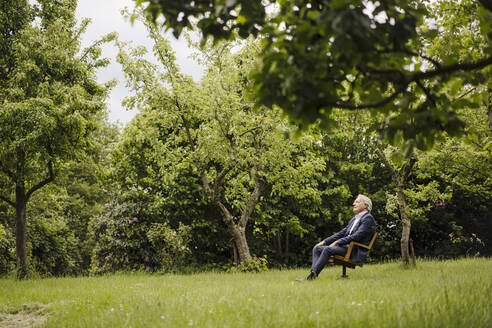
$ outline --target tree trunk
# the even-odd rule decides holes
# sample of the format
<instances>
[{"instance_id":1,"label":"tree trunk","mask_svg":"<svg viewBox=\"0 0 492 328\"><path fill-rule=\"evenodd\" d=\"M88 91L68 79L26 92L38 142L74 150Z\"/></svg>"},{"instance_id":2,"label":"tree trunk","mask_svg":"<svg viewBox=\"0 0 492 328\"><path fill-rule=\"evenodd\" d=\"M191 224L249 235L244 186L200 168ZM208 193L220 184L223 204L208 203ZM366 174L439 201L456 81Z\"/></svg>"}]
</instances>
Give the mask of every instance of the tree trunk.
<instances>
[{"instance_id":1,"label":"tree trunk","mask_svg":"<svg viewBox=\"0 0 492 328\"><path fill-rule=\"evenodd\" d=\"M249 248L246 238L244 229L240 228L232 222L227 223L229 233L232 235L235 245L237 249L239 260L240 263L244 263L251 259Z\"/></svg>"},{"instance_id":2,"label":"tree trunk","mask_svg":"<svg viewBox=\"0 0 492 328\"><path fill-rule=\"evenodd\" d=\"M239 261L237 247L233 239L232 243L233 245L233 250L234 264L236 267L239 263Z\"/></svg>"},{"instance_id":3,"label":"tree trunk","mask_svg":"<svg viewBox=\"0 0 492 328\"><path fill-rule=\"evenodd\" d=\"M401 248L401 253L403 264L409 264L409 242L411 226L411 220L406 207L406 200L404 192L404 189L407 179L412 168L415 164L417 160L417 154L414 152L407 163L402 166L400 170L397 171L393 165L388 160L381 149L376 148L376 152L381 160L391 173L392 179L396 189L397 196L402 225Z\"/></svg>"},{"instance_id":4,"label":"tree trunk","mask_svg":"<svg viewBox=\"0 0 492 328\"><path fill-rule=\"evenodd\" d=\"M263 188L263 182L258 175L256 171L253 172L253 177L255 181L255 190L252 192L244 210L243 211L239 220L235 220L231 213L221 201L220 192L222 188L223 179L226 175L235 165L230 165L222 170L216 177L213 190L211 189L206 175L202 172L201 176L202 184L212 203L218 207L221 213L223 220L227 227L228 231L232 237L237 248L240 263L244 263L250 260L251 257L245 233L247 223L253 211L255 206L258 202Z\"/></svg>"},{"instance_id":5,"label":"tree trunk","mask_svg":"<svg viewBox=\"0 0 492 328\"><path fill-rule=\"evenodd\" d=\"M276 240L277 252L280 259L282 256L282 250L281 237L281 233L280 231L276 233Z\"/></svg>"},{"instance_id":6,"label":"tree trunk","mask_svg":"<svg viewBox=\"0 0 492 328\"><path fill-rule=\"evenodd\" d=\"M285 248L284 255L287 259L288 258L289 248L289 231L286 231L285 234Z\"/></svg>"},{"instance_id":7,"label":"tree trunk","mask_svg":"<svg viewBox=\"0 0 492 328\"><path fill-rule=\"evenodd\" d=\"M27 230L26 207L26 202L27 204L25 189L23 185L16 185L16 198L15 202L16 206L16 243L17 265L17 275L20 280L26 278L28 272L27 251L26 240L27 242Z\"/></svg>"},{"instance_id":8,"label":"tree trunk","mask_svg":"<svg viewBox=\"0 0 492 328\"><path fill-rule=\"evenodd\" d=\"M411 226L411 221L406 209L406 201L402 186L397 186L397 195L402 224L401 248L401 254L403 263L409 264L409 242Z\"/></svg>"}]
</instances>

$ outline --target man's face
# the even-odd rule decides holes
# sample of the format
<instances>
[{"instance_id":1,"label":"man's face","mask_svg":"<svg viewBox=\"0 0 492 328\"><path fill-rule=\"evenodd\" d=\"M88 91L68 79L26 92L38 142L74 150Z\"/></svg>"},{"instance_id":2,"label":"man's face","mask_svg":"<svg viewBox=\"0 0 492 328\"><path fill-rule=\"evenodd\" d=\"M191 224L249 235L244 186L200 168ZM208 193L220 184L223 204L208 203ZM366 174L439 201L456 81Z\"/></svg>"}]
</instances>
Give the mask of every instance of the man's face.
<instances>
[{"instance_id":1,"label":"man's face","mask_svg":"<svg viewBox=\"0 0 492 328\"><path fill-rule=\"evenodd\" d=\"M361 199L359 198L358 198L354 201L353 206L353 211L356 215L357 214L367 209L367 205L363 203Z\"/></svg>"}]
</instances>

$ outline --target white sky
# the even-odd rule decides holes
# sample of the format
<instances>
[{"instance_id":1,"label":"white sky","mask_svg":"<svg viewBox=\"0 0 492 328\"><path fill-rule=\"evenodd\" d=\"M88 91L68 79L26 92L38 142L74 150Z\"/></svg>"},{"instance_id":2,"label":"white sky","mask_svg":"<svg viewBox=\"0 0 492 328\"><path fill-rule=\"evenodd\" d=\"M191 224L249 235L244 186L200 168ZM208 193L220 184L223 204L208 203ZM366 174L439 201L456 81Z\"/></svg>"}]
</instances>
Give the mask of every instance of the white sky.
<instances>
[{"instance_id":1,"label":"white sky","mask_svg":"<svg viewBox=\"0 0 492 328\"><path fill-rule=\"evenodd\" d=\"M87 46L105 34L116 31L119 35L120 41L132 41L134 46L141 45L145 45L150 52L152 48L152 43L147 37L147 33L142 23L136 21L133 25L119 14L125 6L133 10L135 2L131 0L78 0L77 17L79 21L83 18L90 18L92 21L83 37L83 46ZM130 92L125 86L125 81L121 66L115 61L117 50L113 45L106 45L103 49L103 57L107 57L111 59L112 63L105 69L101 69L98 73L98 81L102 83L115 78L118 80L118 84L112 91L107 103L109 112L109 118L111 122L119 122L123 125L130 121L136 115L136 111L128 111L121 106L121 102L126 95ZM184 39L176 40L170 33L169 39L176 54L177 62L183 73L190 75L198 82L202 74L202 68L189 57L190 52Z\"/></svg>"}]
</instances>

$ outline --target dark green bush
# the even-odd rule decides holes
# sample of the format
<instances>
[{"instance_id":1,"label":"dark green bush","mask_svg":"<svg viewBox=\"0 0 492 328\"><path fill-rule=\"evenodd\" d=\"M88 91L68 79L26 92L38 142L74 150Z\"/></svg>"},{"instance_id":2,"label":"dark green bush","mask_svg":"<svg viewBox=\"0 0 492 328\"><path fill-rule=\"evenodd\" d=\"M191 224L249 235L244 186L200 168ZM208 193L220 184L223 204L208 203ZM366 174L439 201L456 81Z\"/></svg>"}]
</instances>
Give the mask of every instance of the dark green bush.
<instances>
[{"instance_id":1,"label":"dark green bush","mask_svg":"<svg viewBox=\"0 0 492 328\"><path fill-rule=\"evenodd\" d=\"M187 238L189 228L183 225L175 231L151 213L145 212L145 206L141 207L132 202L119 202L114 200L107 204L104 213L90 222L91 231L95 246L93 251L91 273L115 272L121 270L137 270L156 271L161 269L170 270L181 264L189 251Z\"/></svg>"}]
</instances>

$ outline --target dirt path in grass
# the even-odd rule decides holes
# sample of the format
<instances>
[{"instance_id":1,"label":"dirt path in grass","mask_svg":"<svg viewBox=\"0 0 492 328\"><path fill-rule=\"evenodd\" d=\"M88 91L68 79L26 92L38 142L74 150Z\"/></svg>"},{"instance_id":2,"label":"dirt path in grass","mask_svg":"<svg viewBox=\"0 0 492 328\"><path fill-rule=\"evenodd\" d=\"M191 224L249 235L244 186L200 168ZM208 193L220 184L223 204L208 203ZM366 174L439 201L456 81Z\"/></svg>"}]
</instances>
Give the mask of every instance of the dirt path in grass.
<instances>
[{"instance_id":1,"label":"dirt path in grass","mask_svg":"<svg viewBox=\"0 0 492 328\"><path fill-rule=\"evenodd\" d=\"M42 304L36 303L22 305L22 309L20 311L12 313L0 313L0 328L22 328L35 327L39 326L45 322L47 318L47 306Z\"/></svg>"}]
</instances>

